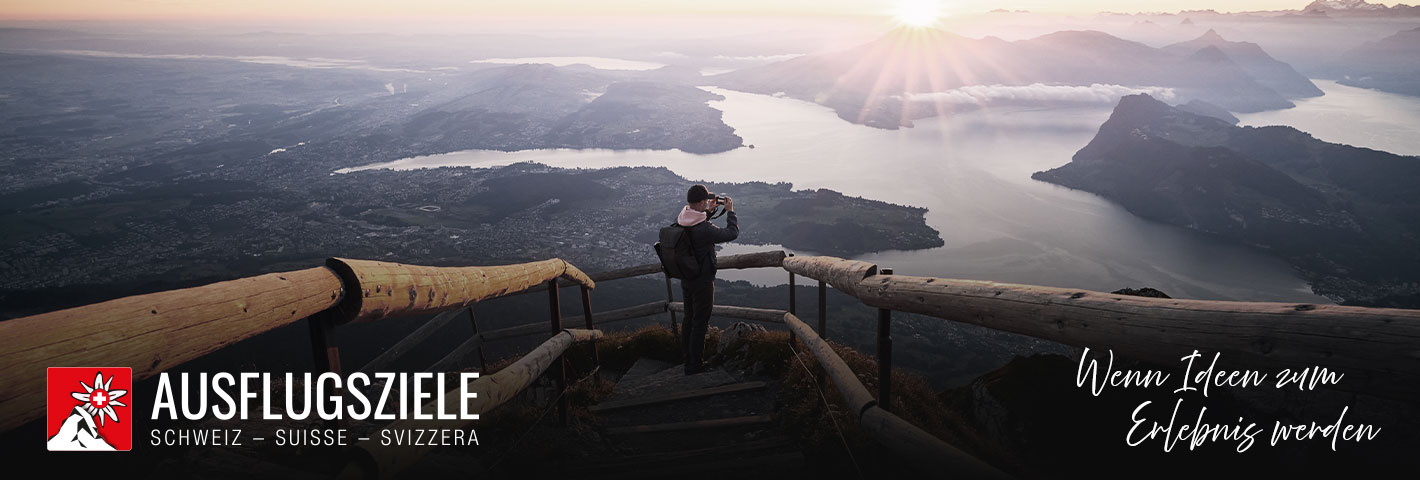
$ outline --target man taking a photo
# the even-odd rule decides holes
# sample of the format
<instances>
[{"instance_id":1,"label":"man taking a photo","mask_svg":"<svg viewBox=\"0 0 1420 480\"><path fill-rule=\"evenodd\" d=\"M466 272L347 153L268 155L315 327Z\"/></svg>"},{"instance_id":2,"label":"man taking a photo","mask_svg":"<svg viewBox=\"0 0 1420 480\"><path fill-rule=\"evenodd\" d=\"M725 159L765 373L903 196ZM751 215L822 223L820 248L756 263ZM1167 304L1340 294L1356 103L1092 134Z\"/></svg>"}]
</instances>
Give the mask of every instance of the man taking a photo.
<instances>
[{"instance_id":1,"label":"man taking a photo","mask_svg":"<svg viewBox=\"0 0 1420 480\"><path fill-rule=\"evenodd\" d=\"M686 317L682 327L681 338L685 361L684 366L686 375L692 375L703 370L703 354L705 338L713 303L714 285L716 274L716 259L715 244L733 241L737 238L739 230L732 199L714 195L703 185L698 184L691 187L687 193L687 204L678 215L677 224L686 227L694 257L699 266L699 273L694 279L682 279L681 283ZM709 218L721 204L726 210L727 226L722 229L710 222Z\"/></svg>"}]
</instances>

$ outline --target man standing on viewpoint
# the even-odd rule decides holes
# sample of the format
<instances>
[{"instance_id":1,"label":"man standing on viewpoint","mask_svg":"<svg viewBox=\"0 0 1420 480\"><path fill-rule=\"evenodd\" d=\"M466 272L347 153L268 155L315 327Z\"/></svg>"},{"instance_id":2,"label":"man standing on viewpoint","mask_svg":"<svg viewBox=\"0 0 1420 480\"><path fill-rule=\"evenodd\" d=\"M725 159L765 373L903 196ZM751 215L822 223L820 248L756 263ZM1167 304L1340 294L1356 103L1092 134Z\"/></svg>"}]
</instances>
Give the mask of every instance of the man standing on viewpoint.
<instances>
[{"instance_id":1,"label":"man standing on viewpoint","mask_svg":"<svg viewBox=\"0 0 1420 480\"><path fill-rule=\"evenodd\" d=\"M737 238L739 230L732 199L714 195L703 185L698 184L691 187L687 194L687 204L678 215L677 224L687 228L693 254L700 267L699 275L693 279L682 279L681 283L686 317L681 334L682 346L685 357L685 375L692 375L703 370L703 352L708 323L713 304L714 284L716 273L716 261L715 244L733 241ZM727 213L727 226L721 229L706 218L722 203Z\"/></svg>"}]
</instances>

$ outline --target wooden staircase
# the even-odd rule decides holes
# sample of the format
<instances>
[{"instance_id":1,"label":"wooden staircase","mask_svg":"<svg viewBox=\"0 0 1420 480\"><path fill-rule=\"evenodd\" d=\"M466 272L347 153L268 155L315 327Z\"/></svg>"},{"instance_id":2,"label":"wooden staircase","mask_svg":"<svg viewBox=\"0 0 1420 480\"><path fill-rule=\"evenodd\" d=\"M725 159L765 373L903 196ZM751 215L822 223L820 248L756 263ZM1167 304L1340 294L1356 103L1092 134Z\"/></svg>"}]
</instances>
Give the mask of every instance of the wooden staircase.
<instances>
[{"instance_id":1,"label":"wooden staircase","mask_svg":"<svg viewBox=\"0 0 1420 480\"><path fill-rule=\"evenodd\" d=\"M711 369L686 377L681 366L642 357L617 382L611 396L590 410L598 414L599 429L610 446L617 452L636 452L582 463L568 469L566 476L576 478L722 478L732 470L736 477L781 477L802 473L804 458L798 447L778 430L773 414L776 385L773 381L744 381L720 369Z\"/></svg>"}]
</instances>

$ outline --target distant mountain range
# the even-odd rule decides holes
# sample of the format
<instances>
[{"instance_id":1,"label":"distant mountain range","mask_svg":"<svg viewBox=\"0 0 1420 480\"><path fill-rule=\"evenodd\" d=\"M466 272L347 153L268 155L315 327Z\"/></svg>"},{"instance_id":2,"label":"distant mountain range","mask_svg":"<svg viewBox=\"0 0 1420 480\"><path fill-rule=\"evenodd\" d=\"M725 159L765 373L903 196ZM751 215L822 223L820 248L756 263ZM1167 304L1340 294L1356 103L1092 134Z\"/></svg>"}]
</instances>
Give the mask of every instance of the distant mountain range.
<instances>
[{"instance_id":1,"label":"distant mountain range","mask_svg":"<svg viewBox=\"0 0 1420 480\"><path fill-rule=\"evenodd\" d=\"M1369 42L1349 51L1329 69L1341 84L1415 96L1420 96L1420 27L1398 32L1375 42Z\"/></svg>"},{"instance_id":2,"label":"distant mountain range","mask_svg":"<svg viewBox=\"0 0 1420 480\"><path fill-rule=\"evenodd\" d=\"M721 112L706 104L719 96L693 86L699 74L670 67L648 71L611 71L584 66L471 64L459 70L420 72L308 67L254 63L223 58L114 57L102 52L59 54L0 54L0 69L10 74L0 79L0 91L11 92L0 115L0 158L12 163L3 194L69 179L116 174L116 180L151 181L269 160L301 150L326 149L326 155L308 156L303 163L282 166L318 172L407 157L471 149L510 151L555 148L676 149L694 153L716 153L740 147L744 142L721 118ZM44 174L28 174L30 161L44 164ZM94 162L86 155L123 160ZM103 88L92 88L97 77L103 79ZM84 153L56 155L54 151Z\"/></svg>"},{"instance_id":3,"label":"distant mountain range","mask_svg":"<svg viewBox=\"0 0 1420 480\"><path fill-rule=\"evenodd\" d=\"M1404 4L1399 4L1389 7L1383 4L1375 4L1369 3L1364 0L1315 0L1300 11L1304 14L1325 14L1329 16L1420 16L1420 6L1412 6Z\"/></svg>"},{"instance_id":4,"label":"distant mountain range","mask_svg":"<svg viewBox=\"0 0 1420 480\"><path fill-rule=\"evenodd\" d=\"M1286 64L1273 59L1255 44L1228 41L1211 31L1197 39L1158 49L1096 31L1063 31L1013 43L994 37L971 39L939 30L901 28L865 45L844 51L811 55L710 77L713 84L732 89L767 94L778 94L817 102L834 109L844 120L882 128L910 126L913 119L943 114L963 108L960 102L948 104L927 96L974 86L1110 86L1162 90L1174 96L1173 101L1203 100L1234 112L1251 112L1292 107L1288 99L1321 95L1320 90Z\"/></svg>"},{"instance_id":5,"label":"distant mountain range","mask_svg":"<svg viewBox=\"0 0 1420 480\"><path fill-rule=\"evenodd\" d=\"M556 67L543 64L522 64L489 69L451 77L460 87L420 93L418 108L406 108L409 115L373 133L425 144L437 152L481 148L508 150L544 148L674 149L695 153L717 153L742 146L742 139L720 119L721 112L709 107L706 102L723 98L679 81L670 67L650 72L610 72L583 66Z\"/></svg>"},{"instance_id":6,"label":"distant mountain range","mask_svg":"<svg viewBox=\"0 0 1420 480\"><path fill-rule=\"evenodd\" d=\"M1420 194L1420 158L1324 142L1291 127L1236 127L1225 121L1176 109L1147 95L1124 96L1096 137L1065 166L1034 174L1035 179L1092 192L1119 203L1137 215L1269 249L1299 269L1318 293L1356 305L1420 307L1420 250Z\"/></svg>"},{"instance_id":7,"label":"distant mountain range","mask_svg":"<svg viewBox=\"0 0 1420 480\"><path fill-rule=\"evenodd\" d=\"M1294 9L1229 13L1221 13L1214 10L1187 10L1179 12L1178 15L1253 17L1267 18L1288 17L1299 19L1325 19L1351 17L1411 17L1420 16L1420 6L1412 6L1405 4L1398 4L1388 7L1383 4L1366 2L1365 0L1316 0L1299 9Z\"/></svg>"}]
</instances>

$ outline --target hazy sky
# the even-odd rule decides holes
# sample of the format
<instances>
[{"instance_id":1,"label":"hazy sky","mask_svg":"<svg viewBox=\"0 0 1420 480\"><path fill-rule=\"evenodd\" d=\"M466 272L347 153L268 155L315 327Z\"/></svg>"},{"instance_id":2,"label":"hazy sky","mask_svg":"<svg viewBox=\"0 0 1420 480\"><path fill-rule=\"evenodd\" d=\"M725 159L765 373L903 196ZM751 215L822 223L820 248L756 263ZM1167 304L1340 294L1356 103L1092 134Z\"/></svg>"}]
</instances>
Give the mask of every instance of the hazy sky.
<instances>
[{"instance_id":1,"label":"hazy sky","mask_svg":"<svg viewBox=\"0 0 1420 480\"><path fill-rule=\"evenodd\" d=\"M231 20L313 18L332 20L388 17L516 15L541 14L574 15L605 14L618 15L739 14L798 15L886 14L899 2L891 0L651 0L352 0L2 0L0 18L19 19L66 19L153 18ZM1133 12L1175 12L1181 10L1210 9L1232 11L1299 9L1311 0L1039 0L1017 1L983 0L946 0L938 2L946 15L976 13L998 8L1056 13Z\"/></svg>"}]
</instances>

